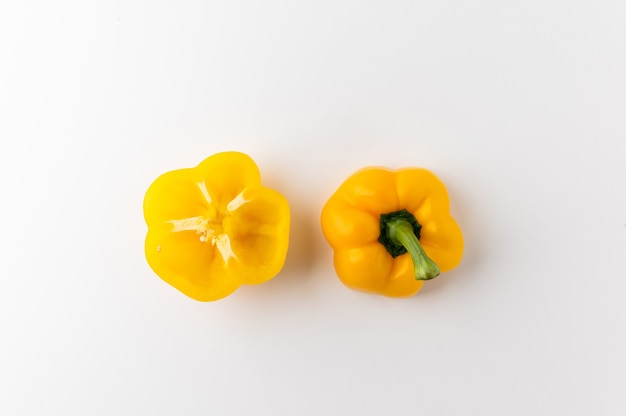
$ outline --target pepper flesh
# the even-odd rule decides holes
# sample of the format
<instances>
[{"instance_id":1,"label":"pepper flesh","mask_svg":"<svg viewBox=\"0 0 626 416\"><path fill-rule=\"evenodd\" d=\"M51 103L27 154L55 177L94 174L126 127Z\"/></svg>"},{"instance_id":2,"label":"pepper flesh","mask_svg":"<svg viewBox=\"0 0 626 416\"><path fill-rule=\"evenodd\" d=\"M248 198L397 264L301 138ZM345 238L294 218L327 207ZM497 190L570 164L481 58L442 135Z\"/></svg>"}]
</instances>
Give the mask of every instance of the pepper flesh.
<instances>
[{"instance_id":1,"label":"pepper flesh","mask_svg":"<svg viewBox=\"0 0 626 416\"><path fill-rule=\"evenodd\" d=\"M330 198L322 210L321 219L322 230L327 241L334 250L334 267L339 278L348 287L367 292L393 297L411 297L420 290L425 280L436 276L439 271L434 268L419 279L418 274L425 265L415 264L410 253L393 256L379 240L381 236L381 216L406 210L415 218L421 227L417 236L424 255L421 260L431 260L435 267L444 272L455 268L461 261L464 246L462 232L449 212L449 199L444 184L430 171L420 168L408 168L395 171L378 167L371 167L358 171L347 179Z\"/></svg>"},{"instance_id":2,"label":"pepper flesh","mask_svg":"<svg viewBox=\"0 0 626 416\"><path fill-rule=\"evenodd\" d=\"M145 244L145 253L148 264L159 277L191 298L201 301L214 301L230 294L243 284L258 284L270 280L282 269L286 257L289 236L290 212L287 200L277 191L262 186L259 169L249 156L238 152L224 152L208 157L196 167L167 172L156 179L147 191L144 200L144 215L148 228Z\"/></svg>"}]
</instances>

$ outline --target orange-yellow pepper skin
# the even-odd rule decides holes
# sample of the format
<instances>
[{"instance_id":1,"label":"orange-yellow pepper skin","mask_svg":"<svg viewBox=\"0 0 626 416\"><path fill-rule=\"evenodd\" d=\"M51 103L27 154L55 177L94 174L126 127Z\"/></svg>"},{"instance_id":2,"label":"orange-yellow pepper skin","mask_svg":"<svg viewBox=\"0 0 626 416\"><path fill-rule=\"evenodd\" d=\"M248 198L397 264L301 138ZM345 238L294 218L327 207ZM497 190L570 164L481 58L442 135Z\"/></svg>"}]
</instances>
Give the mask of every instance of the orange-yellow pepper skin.
<instances>
[{"instance_id":1,"label":"orange-yellow pepper skin","mask_svg":"<svg viewBox=\"0 0 626 416\"><path fill-rule=\"evenodd\" d=\"M422 227L419 242L427 255L444 272L455 268L461 261L464 245L462 233L449 211L449 199L445 186L432 172L421 168L407 168L393 171L385 168L373 167L360 170L348 178L330 198L323 208L321 215L321 223L323 234L334 251L334 267L339 278L346 286L358 290L393 297L411 297L421 289L424 281L416 280L413 261L408 252L394 258L378 240L381 234L381 215L406 209Z\"/></svg>"},{"instance_id":2,"label":"orange-yellow pepper skin","mask_svg":"<svg viewBox=\"0 0 626 416\"><path fill-rule=\"evenodd\" d=\"M145 244L145 254L148 264L159 277L188 296L199 301L212 301L220 299L232 293L242 284L260 284L272 278L283 268L288 247L290 219L290 210L286 198L276 191L262 186L259 168L249 156L238 152L223 152L209 157L195 167L167 172L156 179L147 191L144 200L144 215L148 228Z\"/></svg>"}]
</instances>

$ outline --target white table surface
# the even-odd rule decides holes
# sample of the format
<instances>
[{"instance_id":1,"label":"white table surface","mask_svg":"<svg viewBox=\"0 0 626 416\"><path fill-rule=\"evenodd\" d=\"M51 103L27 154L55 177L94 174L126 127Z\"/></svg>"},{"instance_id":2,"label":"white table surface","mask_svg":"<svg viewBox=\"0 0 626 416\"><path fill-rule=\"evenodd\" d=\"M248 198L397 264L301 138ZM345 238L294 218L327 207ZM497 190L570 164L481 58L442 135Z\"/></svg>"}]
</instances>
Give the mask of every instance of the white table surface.
<instances>
[{"instance_id":1,"label":"white table surface","mask_svg":"<svg viewBox=\"0 0 626 416\"><path fill-rule=\"evenodd\" d=\"M622 415L626 412L626 3L620 1L198 1L129 1L5 1L0 7L0 255L0 415L27 415ZM290 251L283 271L266 285L243 287L226 299L211 303L194 302L156 277L144 259L142 199L150 182L164 171L193 166L209 155L224 150L241 150L256 159L266 184L288 197L293 212ZM460 267L430 282L414 298L398 300L359 293L345 288L334 275L331 250L320 232L319 212L328 197L350 173L366 165L429 167L448 185L454 215L464 231L466 250Z\"/></svg>"}]
</instances>

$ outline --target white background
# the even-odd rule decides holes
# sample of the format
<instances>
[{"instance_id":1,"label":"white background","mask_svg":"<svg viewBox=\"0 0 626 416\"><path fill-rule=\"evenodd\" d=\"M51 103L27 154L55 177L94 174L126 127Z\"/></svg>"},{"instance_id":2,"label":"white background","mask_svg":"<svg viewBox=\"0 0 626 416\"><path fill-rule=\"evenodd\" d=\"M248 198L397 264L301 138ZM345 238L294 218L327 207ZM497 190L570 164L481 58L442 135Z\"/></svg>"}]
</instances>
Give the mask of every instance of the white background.
<instances>
[{"instance_id":1,"label":"white background","mask_svg":"<svg viewBox=\"0 0 626 416\"><path fill-rule=\"evenodd\" d=\"M0 414L135 415L398 415L626 415L626 162L626 4L622 1L155 1L4 1L0 9ZM224 150L241 150L256 159L267 185L281 191L291 202L293 217L290 249L284 270L268 284L243 288L217 303L200 303L185 297L155 276L144 261L142 198L151 181L167 170L193 166L209 155ZM445 182L466 240L465 258L459 268L428 283L416 297L398 300L354 292L341 285L332 269L332 254L319 228L319 211L328 197L350 173L366 165L429 167Z\"/></svg>"}]
</instances>

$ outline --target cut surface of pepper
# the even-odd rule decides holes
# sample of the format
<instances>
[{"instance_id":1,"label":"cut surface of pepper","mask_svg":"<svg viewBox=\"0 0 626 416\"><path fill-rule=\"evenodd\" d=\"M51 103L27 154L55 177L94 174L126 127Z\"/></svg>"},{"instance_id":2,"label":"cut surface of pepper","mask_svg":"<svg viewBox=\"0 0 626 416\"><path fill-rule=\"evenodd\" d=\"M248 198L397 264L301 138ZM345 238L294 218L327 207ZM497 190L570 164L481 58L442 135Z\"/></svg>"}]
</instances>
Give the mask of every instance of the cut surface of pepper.
<instances>
[{"instance_id":1,"label":"cut surface of pepper","mask_svg":"<svg viewBox=\"0 0 626 416\"><path fill-rule=\"evenodd\" d=\"M249 156L238 152L225 152L212 155L195 167L168 172L157 178L147 190L144 200L144 217L148 227L145 243L145 254L148 264L159 277L191 298L201 301L212 301L220 299L232 293L242 284L258 284L270 280L281 270L284 264L288 247L290 219L290 212L287 200L279 192L262 186L259 168Z\"/></svg>"},{"instance_id":2,"label":"cut surface of pepper","mask_svg":"<svg viewBox=\"0 0 626 416\"><path fill-rule=\"evenodd\" d=\"M454 268L461 262L464 246L462 232L450 214L448 193L442 182L430 171L420 168L409 168L394 170L378 167L371 167L360 170L348 178L329 199L322 210L321 219L322 230L326 239L334 251L334 267L339 278L348 287L367 292L393 297L410 297L420 290L424 282Z\"/></svg>"}]
</instances>

